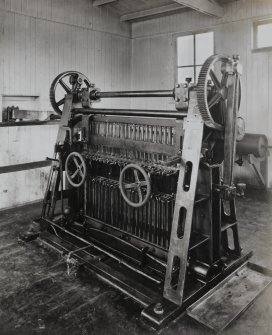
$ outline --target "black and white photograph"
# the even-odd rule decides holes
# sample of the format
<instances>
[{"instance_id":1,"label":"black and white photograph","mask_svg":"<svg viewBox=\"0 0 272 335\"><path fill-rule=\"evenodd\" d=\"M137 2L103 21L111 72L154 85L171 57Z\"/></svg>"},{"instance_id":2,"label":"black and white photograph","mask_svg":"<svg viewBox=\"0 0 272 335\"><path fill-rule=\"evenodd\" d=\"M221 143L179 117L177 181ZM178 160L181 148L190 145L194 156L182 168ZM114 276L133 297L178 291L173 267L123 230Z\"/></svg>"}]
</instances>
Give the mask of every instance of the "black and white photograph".
<instances>
[{"instance_id":1,"label":"black and white photograph","mask_svg":"<svg viewBox=\"0 0 272 335\"><path fill-rule=\"evenodd\" d=\"M0 335L272 335L272 36L272 0L0 0Z\"/></svg>"}]
</instances>

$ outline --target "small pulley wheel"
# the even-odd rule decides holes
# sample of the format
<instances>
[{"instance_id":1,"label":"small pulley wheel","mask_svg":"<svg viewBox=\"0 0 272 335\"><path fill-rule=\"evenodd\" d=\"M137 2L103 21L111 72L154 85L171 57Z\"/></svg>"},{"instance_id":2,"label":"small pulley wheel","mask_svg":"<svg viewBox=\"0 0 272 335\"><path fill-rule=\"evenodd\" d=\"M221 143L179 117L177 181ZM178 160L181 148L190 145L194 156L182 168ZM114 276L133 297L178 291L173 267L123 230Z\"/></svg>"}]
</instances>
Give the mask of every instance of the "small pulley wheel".
<instances>
[{"instance_id":1,"label":"small pulley wheel","mask_svg":"<svg viewBox=\"0 0 272 335\"><path fill-rule=\"evenodd\" d=\"M226 65L232 61L229 57L222 55L213 55L206 60L201 69L199 74L197 88L197 100L200 113L206 126L222 131L224 129L225 117L227 112L228 94L228 78L229 74L226 69ZM241 92L241 87L240 80L239 78L238 97L237 95L238 103L238 110L240 106Z\"/></svg>"},{"instance_id":2,"label":"small pulley wheel","mask_svg":"<svg viewBox=\"0 0 272 335\"><path fill-rule=\"evenodd\" d=\"M65 95L75 93L80 90L90 88L91 84L89 80L86 76L79 72L73 71L67 71L58 75L54 80L51 85L50 89L50 93L49 95L51 104L55 112L60 115L62 114L63 108L65 101Z\"/></svg>"},{"instance_id":3,"label":"small pulley wheel","mask_svg":"<svg viewBox=\"0 0 272 335\"><path fill-rule=\"evenodd\" d=\"M134 164L129 164L123 168L120 175L119 184L120 191L125 201L132 207L138 208L144 205L148 200L150 196L151 192L151 188L150 179L148 175L143 168L138 165ZM130 177L128 182L127 176ZM134 181L130 180L134 179Z\"/></svg>"},{"instance_id":4,"label":"small pulley wheel","mask_svg":"<svg viewBox=\"0 0 272 335\"><path fill-rule=\"evenodd\" d=\"M77 152L73 152L68 155L68 156L65 163L65 168L67 179L70 184L75 187L79 187L83 184L86 179L87 173L87 169L86 164L83 157Z\"/></svg>"}]
</instances>

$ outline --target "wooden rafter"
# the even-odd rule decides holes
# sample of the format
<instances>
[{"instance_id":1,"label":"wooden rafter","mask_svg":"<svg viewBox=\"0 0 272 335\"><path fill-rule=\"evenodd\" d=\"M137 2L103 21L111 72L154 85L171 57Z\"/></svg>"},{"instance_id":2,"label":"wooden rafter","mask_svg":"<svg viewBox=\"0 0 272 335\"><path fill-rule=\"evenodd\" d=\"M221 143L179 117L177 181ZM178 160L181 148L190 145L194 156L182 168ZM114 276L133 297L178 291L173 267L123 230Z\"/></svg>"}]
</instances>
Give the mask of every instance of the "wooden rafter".
<instances>
[{"instance_id":1,"label":"wooden rafter","mask_svg":"<svg viewBox=\"0 0 272 335\"><path fill-rule=\"evenodd\" d=\"M214 16L218 17L222 17L223 15L223 7L218 4L214 2L212 2L208 0L172 0L175 2L181 5L188 7L205 14Z\"/></svg>"},{"instance_id":2,"label":"wooden rafter","mask_svg":"<svg viewBox=\"0 0 272 335\"><path fill-rule=\"evenodd\" d=\"M146 17L150 17L155 15L159 15L168 12L172 12L177 11L185 7L178 4L169 4L171 5L167 5L154 8L140 11L137 11L130 13L122 15L120 18L121 21L128 21Z\"/></svg>"},{"instance_id":3,"label":"wooden rafter","mask_svg":"<svg viewBox=\"0 0 272 335\"><path fill-rule=\"evenodd\" d=\"M118 0L96 0L93 2L93 6L96 7L104 5L117 1Z\"/></svg>"}]
</instances>

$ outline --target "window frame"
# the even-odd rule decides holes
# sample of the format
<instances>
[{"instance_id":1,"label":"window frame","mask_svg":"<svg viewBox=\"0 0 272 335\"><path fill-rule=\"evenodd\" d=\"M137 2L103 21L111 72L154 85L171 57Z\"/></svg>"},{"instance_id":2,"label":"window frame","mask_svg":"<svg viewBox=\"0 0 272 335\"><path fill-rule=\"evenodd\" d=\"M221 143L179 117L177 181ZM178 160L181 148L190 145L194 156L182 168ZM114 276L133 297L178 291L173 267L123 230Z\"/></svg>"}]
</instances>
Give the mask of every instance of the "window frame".
<instances>
[{"instance_id":1,"label":"window frame","mask_svg":"<svg viewBox=\"0 0 272 335\"><path fill-rule=\"evenodd\" d=\"M215 52L215 34L214 30L210 29L202 29L204 30L190 31L182 33L178 33L173 35L174 43L174 67L175 65L174 74L174 78L175 84L178 83L178 69L180 68L193 67L194 69L194 74L196 77L196 67L204 65L202 64L195 64L196 60L196 45L195 43L196 35L206 33L213 33L213 55ZM178 38L180 37L187 36L191 36L189 35L193 35L193 39L194 43L193 47L194 59L194 64L190 65L182 66L178 66ZM197 77L192 79L197 80Z\"/></svg>"},{"instance_id":2,"label":"window frame","mask_svg":"<svg viewBox=\"0 0 272 335\"><path fill-rule=\"evenodd\" d=\"M258 47L258 39L257 30L258 26L266 24L272 24L272 17L264 19L253 21L252 28L253 32L252 36L252 51L254 52L271 51L272 49L272 43L271 46L263 47Z\"/></svg>"}]
</instances>

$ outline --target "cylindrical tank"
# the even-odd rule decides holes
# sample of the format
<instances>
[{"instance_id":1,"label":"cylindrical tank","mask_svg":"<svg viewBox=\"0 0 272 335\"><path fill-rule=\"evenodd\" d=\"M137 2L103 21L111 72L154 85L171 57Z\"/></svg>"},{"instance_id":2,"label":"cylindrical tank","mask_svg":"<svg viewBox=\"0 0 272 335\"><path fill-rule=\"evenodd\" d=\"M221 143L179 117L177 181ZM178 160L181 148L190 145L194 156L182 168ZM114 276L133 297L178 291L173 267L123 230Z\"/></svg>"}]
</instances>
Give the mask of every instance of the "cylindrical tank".
<instances>
[{"instance_id":1,"label":"cylindrical tank","mask_svg":"<svg viewBox=\"0 0 272 335\"><path fill-rule=\"evenodd\" d=\"M267 154L268 141L266 136L262 134L258 134L246 133L241 141L237 142L236 149L236 153L241 156L244 155L252 154L256 157L265 157Z\"/></svg>"}]
</instances>

